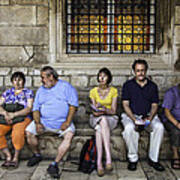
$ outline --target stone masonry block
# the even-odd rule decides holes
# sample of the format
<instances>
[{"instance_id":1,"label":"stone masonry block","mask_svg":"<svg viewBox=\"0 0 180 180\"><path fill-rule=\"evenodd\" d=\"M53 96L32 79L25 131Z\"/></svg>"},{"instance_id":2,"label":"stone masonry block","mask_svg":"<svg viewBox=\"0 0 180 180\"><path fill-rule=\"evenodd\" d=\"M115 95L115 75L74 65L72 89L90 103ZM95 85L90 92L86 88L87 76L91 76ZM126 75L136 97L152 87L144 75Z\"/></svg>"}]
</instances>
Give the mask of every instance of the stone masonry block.
<instances>
[{"instance_id":1,"label":"stone masonry block","mask_svg":"<svg viewBox=\"0 0 180 180\"><path fill-rule=\"evenodd\" d=\"M159 90L161 91L166 87L165 78L162 76L153 76L152 79L157 85Z\"/></svg>"},{"instance_id":2,"label":"stone masonry block","mask_svg":"<svg viewBox=\"0 0 180 180\"><path fill-rule=\"evenodd\" d=\"M56 135L50 134L44 134L43 136L39 136L39 148L44 158L53 158L56 156L58 147L59 145L62 141L63 140ZM117 136L111 135L111 151L112 159L115 160L125 161L126 159L127 161L126 156L127 151L124 139L123 139L122 135ZM86 140L91 138L91 135L85 134L87 135L79 135L76 133L73 139L69 150L67 154L68 158L73 159L79 159L80 152ZM147 133L144 137L140 136L138 152L139 152L139 157L142 159L146 159L148 154L149 145L148 144L149 140L148 135ZM170 159L171 157L169 138L166 136L164 136L160 151L160 159ZM32 153L27 145L26 143L21 153L21 158L30 159L28 158L32 156ZM86 130L88 133L88 129L83 129ZM12 146L10 146L11 150ZM0 153L0 157L2 156ZM94 130L93 133L94 135Z\"/></svg>"},{"instance_id":3,"label":"stone masonry block","mask_svg":"<svg viewBox=\"0 0 180 180\"><path fill-rule=\"evenodd\" d=\"M18 68L16 67L12 69L12 73L13 73L17 71L23 72L26 76L27 74L28 69L26 68L22 68L24 67Z\"/></svg>"},{"instance_id":4,"label":"stone masonry block","mask_svg":"<svg viewBox=\"0 0 180 180\"><path fill-rule=\"evenodd\" d=\"M30 68L29 69L28 74L31 75L40 75L40 69Z\"/></svg>"},{"instance_id":5,"label":"stone masonry block","mask_svg":"<svg viewBox=\"0 0 180 180\"><path fill-rule=\"evenodd\" d=\"M175 39L175 43L178 44L180 44L180 25L176 25L178 26L175 26L175 36L174 34L175 38L173 39Z\"/></svg>"},{"instance_id":6,"label":"stone masonry block","mask_svg":"<svg viewBox=\"0 0 180 180\"><path fill-rule=\"evenodd\" d=\"M38 6L37 9L37 24L40 25L48 24L48 7L46 7Z\"/></svg>"},{"instance_id":7,"label":"stone masonry block","mask_svg":"<svg viewBox=\"0 0 180 180\"><path fill-rule=\"evenodd\" d=\"M178 76L173 75L175 76L168 76L166 82L166 90L175 85L179 83L180 81L180 76L176 75Z\"/></svg>"},{"instance_id":8,"label":"stone masonry block","mask_svg":"<svg viewBox=\"0 0 180 180\"><path fill-rule=\"evenodd\" d=\"M32 77L28 76L26 76L26 82L25 86L30 88L31 90L32 84Z\"/></svg>"},{"instance_id":9,"label":"stone masonry block","mask_svg":"<svg viewBox=\"0 0 180 180\"><path fill-rule=\"evenodd\" d=\"M3 87L4 83L3 82L3 77L0 77L0 87Z\"/></svg>"},{"instance_id":10,"label":"stone masonry block","mask_svg":"<svg viewBox=\"0 0 180 180\"><path fill-rule=\"evenodd\" d=\"M97 86L98 84L97 80L97 76L94 76L90 78L90 86Z\"/></svg>"},{"instance_id":11,"label":"stone masonry block","mask_svg":"<svg viewBox=\"0 0 180 180\"><path fill-rule=\"evenodd\" d=\"M176 6L175 11L175 24L180 24L180 6Z\"/></svg>"},{"instance_id":12,"label":"stone masonry block","mask_svg":"<svg viewBox=\"0 0 180 180\"><path fill-rule=\"evenodd\" d=\"M5 79L5 87L8 87L12 86L11 79L10 81L11 76L6 76Z\"/></svg>"},{"instance_id":13,"label":"stone masonry block","mask_svg":"<svg viewBox=\"0 0 180 180\"><path fill-rule=\"evenodd\" d=\"M9 0L1 0L0 3L0 5L9 5Z\"/></svg>"},{"instance_id":14,"label":"stone masonry block","mask_svg":"<svg viewBox=\"0 0 180 180\"><path fill-rule=\"evenodd\" d=\"M69 82L70 82L70 77L64 76L60 76L59 79Z\"/></svg>"},{"instance_id":15,"label":"stone masonry block","mask_svg":"<svg viewBox=\"0 0 180 180\"><path fill-rule=\"evenodd\" d=\"M127 77L123 76L113 76L112 85L117 86L121 86L122 87L124 83L125 81L126 83Z\"/></svg>"},{"instance_id":16,"label":"stone masonry block","mask_svg":"<svg viewBox=\"0 0 180 180\"><path fill-rule=\"evenodd\" d=\"M11 69L9 68L0 68L0 75L8 75Z\"/></svg>"},{"instance_id":17,"label":"stone masonry block","mask_svg":"<svg viewBox=\"0 0 180 180\"><path fill-rule=\"evenodd\" d=\"M9 66L10 65L18 65L26 64L26 62L32 54L32 50L30 53L30 47L25 49L22 47L15 47L3 46L5 47L0 47L0 62L6 65L8 61ZM21 64L20 63L21 61Z\"/></svg>"},{"instance_id":18,"label":"stone masonry block","mask_svg":"<svg viewBox=\"0 0 180 180\"><path fill-rule=\"evenodd\" d=\"M47 65L48 62L49 64L49 47L44 45L40 46L34 46L34 55L33 59L35 63Z\"/></svg>"},{"instance_id":19,"label":"stone masonry block","mask_svg":"<svg viewBox=\"0 0 180 180\"><path fill-rule=\"evenodd\" d=\"M82 69L84 68L73 69L73 67L72 65L72 69L65 69L62 71L62 75L81 75L85 74L88 75L95 75L99 72L97 70L91 69Z\"/></svg>"},{"instance_id":20,"label":"stone masonry block","mask_svg":"<svg viewBox=\"0 0 180 180\"><path fill-rule=\"evenodd\" d=\"M9 0L11 1L11 4L28 5L48 5L48 0Z\"/></svg>"},{"instance_id":21,"label":"stone masonry block","mask_svg":"<svg viewBox=\"0 0 180 180\"><path fill-rule=\"evenodd\" d=\"M41 81L41 78L39 77L33 77L33 86L38 88L42 85Z\"/></svg>"},{"instance_id":22,"label":"stone masonry block","mask_svg":"<svg viewBox=\"0 0 180 180\"><path fill-rule=\"evenodd\" d=\"M88 77L86 76L72 76L71 81L72 85L76 87L87 87L88 83Z\"/></svg>"},{"instance_id":23,"label":"stone masonry block","mask_svg":"<svg viewBox=\"0 0 180 180\"><path fill-rule=\"evenodd\" d=\"M34 54L33 50L33 46L23 46L24 51L25 51L28 56L29 57L33 56L33 52Z\"/></svg>"},{"instance_id":24,"label":"stone masonry block","mask_svg":"<svg viewBox=\"0 0 180 180\"><path fill-rule=\"evenodd\" d=\"M126 160L126 146L124 141L121 135L119 136L111 136L111 149L112 157L113 159L117 159L122 161Z\"/></svg>"},{"instance_id":25,"label":"stone masonry block","mask_svg":"<svg viewBox=\"0 0 180 180\"><path fill-rule=\"evenodd\" d=\"M7 25L11 24L16 25L35 25L36 19L36 10L35 6L23 7L25 6L1 6L0 9L0 25Z\"/></svg>"},{"instance_id":26,"label":"stone masonry block","mask_svg":"<svg viewBox=\"0 0 180 180\"><path fill-rule=\"evenodd\" d=\"M55 68L55 69L59 76L63 75L62 71L64 70L57 68Z\"/></svg>"},{"instance_id":27,"label":"stone masonry block","mask_svg":"<svg viewBox=\"0 0 180 180\"><path fill-rule=\"evenodd\" d=\"M48 44L48 29L44 27L10 27L12 28L6 27L1 27L0 30L0 44L1 46L6 45L41 45ZM8 33L8 37L7 39L7 35Z\"/></svg>"}]
</instances>

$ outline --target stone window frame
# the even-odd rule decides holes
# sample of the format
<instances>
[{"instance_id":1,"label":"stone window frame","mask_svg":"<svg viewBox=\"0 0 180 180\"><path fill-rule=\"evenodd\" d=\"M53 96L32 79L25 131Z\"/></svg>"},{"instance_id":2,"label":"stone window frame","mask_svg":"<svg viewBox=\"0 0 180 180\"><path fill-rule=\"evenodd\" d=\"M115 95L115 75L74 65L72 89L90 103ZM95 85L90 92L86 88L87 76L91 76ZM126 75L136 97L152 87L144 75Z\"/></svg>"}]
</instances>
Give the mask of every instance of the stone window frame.
<instances>
[{"instance_id":1,"label":"stone window frame","mask_svg":"<svg viewBox=\"0 0 180 180\"><path fill-rule=\"evenodd\" d=\"M49 16L49 39L50 63L55 64L61 66L65 63L70 63L73 67L73 63L81 63L82 61L85 63L90 63L95 61L98 63L104 62L114 64L111 62L119 62L119 64L127 63L131 63L134 59L143 58L149 60L153 60L158 61L160 65L162 64L166 64L166 68L171 69L173 68L174 64L172 53L172 49L169 44L173 36L173 24L174 18L172 15L174 12L175 0L173 0L169 3L163 0L157 0L157 7L161 8L157 12L157 17L156 21L157 25L156 34L156 54L117 54L95 54L97 55L91 54L66 54L66 29L65 21L66 23L65 16L66 18L65 11L65 0L51 0L49 4L50 5ZM156 65L151 68L157 68ZM114 68L118 65L115 63ZM118 60L121 59L121 61ZM83 69L83 63L82 66Z\"/></svg>"},{"instance_id":2,"label":"stone window frame","mask_svg":"<svg viewBox=\"0 0 180 180\"><path fill-rule=\"evenodd\" d=\"M99 1L95 0L87 1L83 0L80 5L86 5L82 2L91 3L78 10L80 1L70 0L66 0L66 24L67 22L66 31L66 50L67 54L155 54L156 38L155 39L156 29L156 23L155 19L156 15L156 0L147 0L142 2L138 0L134 2L125 1L119 1L109 0ZM120 7L118 3L123 3ZM129 7L134 6L133 10ZM127 8L121 8L125 6L126 4Z\"/></svg>"}]
</instances>

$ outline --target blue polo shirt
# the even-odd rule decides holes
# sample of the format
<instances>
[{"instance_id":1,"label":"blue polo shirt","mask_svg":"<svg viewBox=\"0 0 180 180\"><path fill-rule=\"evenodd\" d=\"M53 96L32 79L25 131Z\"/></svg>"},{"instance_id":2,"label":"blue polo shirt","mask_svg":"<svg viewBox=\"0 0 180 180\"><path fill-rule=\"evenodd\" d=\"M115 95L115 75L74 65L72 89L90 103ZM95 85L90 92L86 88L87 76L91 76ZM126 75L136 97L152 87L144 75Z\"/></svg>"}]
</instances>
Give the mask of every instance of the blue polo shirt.
<instances>
[{"instance_id":1,"label":"blue polo shirt","mask_svg":"<svg viewBox=\"0 0 180 180\"><path fill-rule=\"evenodd\" d=\"M61 126L63 122L65 122L68 115L69 109L69 105L73 106L78 107L78 97L76 89L71 85L67 82L62 80L58 80L58 82L51 88L46 88L43 86L40 87L37 92L35 98L33 106L33 111L39 111L40 115L41 123L46 127L54 129L59 129Z\"/></svg>"},{"instance_id":2,"label":"blue polo shirt","mask_svg":"<svg viewBox=\"0 0 180 180\"><path fill-rule=\"evenodd\" d=\"M128 100L130 104L130 108L134 114L138 115L142 115L146 117L150 112L152 103L159 103L158 90L157 85L153 82L151 80L147 79L147 83L146 85L142 87L138 84L134 78L124 83L122 90L122 100Z\"/></svg>"}]
</instances>

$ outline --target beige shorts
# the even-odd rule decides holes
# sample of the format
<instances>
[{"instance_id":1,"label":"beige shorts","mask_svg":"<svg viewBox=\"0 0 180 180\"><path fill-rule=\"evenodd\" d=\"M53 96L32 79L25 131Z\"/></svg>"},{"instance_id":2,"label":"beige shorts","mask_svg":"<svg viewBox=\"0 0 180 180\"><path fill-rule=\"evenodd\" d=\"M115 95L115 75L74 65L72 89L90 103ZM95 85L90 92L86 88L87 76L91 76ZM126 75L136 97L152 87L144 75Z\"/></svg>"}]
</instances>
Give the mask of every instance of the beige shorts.
<instances>
[{"instance_id":1,"label":"beige shorts","mask_svg":"<svg viewBox=\"0 0 180 180\"><path fill-rule=\"evenodd\" d=\"M108 122L110 130L112 130L117 127L118 122L119 118L117 115L105 115L97 117L95 117L95 116L91 114L90 117L90 118L89 122L91 127L94 128L95 128L95 127L99 121L100 121L103 116L105 116Z\"/></svg>"},{"instance_id":2,"label":"beige shorts","mask_svg":"<svg viewBox=\"0 0 180 180\"><path fill-rule=\"evenodd\" d=\"M63 136L66 132L71 131L74 135L75 131L75 127L73 123L71 123L69 127L64 131L63 131L59 129L53 129L45 127L44 128L44 132L42 133L50 132L55 133L59 135L59 137ZM38 135L36 131L36 126L34 121L33 121L27 126L26 131L30 132L31 134Z\"/></svg>"}]
</instances>

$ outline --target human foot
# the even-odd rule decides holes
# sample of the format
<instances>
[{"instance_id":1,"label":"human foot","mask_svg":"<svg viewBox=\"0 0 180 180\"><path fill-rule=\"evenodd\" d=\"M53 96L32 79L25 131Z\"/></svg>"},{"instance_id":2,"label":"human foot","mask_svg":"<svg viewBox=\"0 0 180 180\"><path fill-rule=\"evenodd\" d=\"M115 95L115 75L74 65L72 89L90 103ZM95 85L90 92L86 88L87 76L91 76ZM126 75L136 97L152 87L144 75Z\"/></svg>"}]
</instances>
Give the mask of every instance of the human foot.
<instances>
[{"instance_id":1,"label":"human foot","mask_svg":"<svg viewBox=\"0 0 180 180\"><path fill-rule=\"evenodd\" d=\"M105 170L109 172L113 170L113 167L111 163L110 164L106 164Z\"/></svg>"},{"instance_id":2,"label":"human foot","mask_svg":"<svg viewBox=\"0 0 180 180\"><path fill-rule=\"evenodd\" d=\"M6 169L9 168L10 164L11 161L9 160L5 160L3 164L2 163L1 167Z\"/></svg>"},{"instance_id":3,"label":"human foot","mask_svg":"<svg viewBox=\"0 0 180 180\"><path fill-rule=\"evenodd\" d=\"M171 162L171 167L174 169L180 169L180 159L176 158L178 159L172 159Z\"/></svg>"}]
</instances>

